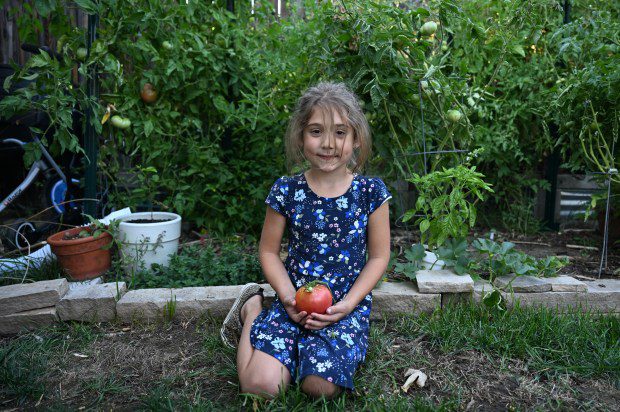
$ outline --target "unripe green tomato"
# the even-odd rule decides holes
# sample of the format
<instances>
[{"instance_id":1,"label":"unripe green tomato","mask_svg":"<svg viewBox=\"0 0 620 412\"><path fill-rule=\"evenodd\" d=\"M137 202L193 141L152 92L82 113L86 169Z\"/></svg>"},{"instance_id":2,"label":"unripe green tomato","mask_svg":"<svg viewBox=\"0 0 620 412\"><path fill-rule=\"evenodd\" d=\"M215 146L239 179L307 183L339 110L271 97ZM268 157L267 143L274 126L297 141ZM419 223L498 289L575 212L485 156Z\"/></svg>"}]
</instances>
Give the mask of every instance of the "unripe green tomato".
<instances>
[{"instance_id":1,"label":"unripe green tomato","mask_svg":"<svg viewBox=\"0 0 620 412\"><path fill-rule=\"evenodd\" d=\"M462 113L458 110L448 110L446 116L449 121L453 123L455 123L459 122L462 117Z\"/></svg>"},{"instance_id":2,"label":"unripe green tomato","mask_svg":"<svg viewBox=\"0 0 620 412\"><path fill-rule=\"evenodd\" d=\"M88 50L85 48L82 47L78 48L76 52L76 56L78 60L83 61L85 60L88 54Z\"/></svg>"},{"instance_id":3,"label":"unripe green tomato","mask_svg":"<svg viewBox=\"0 0 620 412\"><path fill-rule=\"evenodd\" d=\"M432 21L428 21L421 27L420 31L422 35L429 36L435 33L436 32L438 27L436 22Z\"/></svg>"},{"instance_id":4,"label":"unripe green tomato","mask_svg":"<svg viewBox=\"0 0 620 412\"><path fill-rule=\"evenodd\" d=\"M163 41L162 43L162 47L167 50L171 50L174 47L171 42L167 41Z\"/></svg>"},{"instance_id":5,"label":"unripe green tomato","mask_svg":"<svg viewBox=\"0 0 620 412\"><path fill-rule=\"evenodd\" d=\"M598 126L596 121L593 122L589 125L590 129L590 130L595 131L597 130L597 126Z\"/></svg>"},{"instance_id":6,"label":"unripe green tomato","mask_svg":"<svg viewBox=\"0 0 620 412\"><path fill-rule=\"evenodd\" d=\"M111 117L111 122L114 127L121 129L126 129L130 127L131 123L130 119L122 118L121 116L115 115Z\"/></svg>"}]
</instances>

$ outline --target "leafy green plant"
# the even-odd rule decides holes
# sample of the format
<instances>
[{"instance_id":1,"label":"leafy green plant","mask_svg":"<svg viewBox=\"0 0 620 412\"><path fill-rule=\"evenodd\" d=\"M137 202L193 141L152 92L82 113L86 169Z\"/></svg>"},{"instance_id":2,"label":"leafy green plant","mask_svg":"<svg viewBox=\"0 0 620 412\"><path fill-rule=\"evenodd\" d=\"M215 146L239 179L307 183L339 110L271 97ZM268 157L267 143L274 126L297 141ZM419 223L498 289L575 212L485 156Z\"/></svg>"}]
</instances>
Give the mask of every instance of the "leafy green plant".
<instances>
[{"instance_id":1,"label":"leafy green plant","mask_svg":"<svg viewBox=\"0 0 620 412\"><path fill-rule=\"evenodd\" d=\"M466 274L468 271L468 266L470 262L469 252L467 251L468 245L467 239L463 238L464 239L447 239L444 245L439 247L436 252L437 256L440 260L443 260L446 266L452 268L458 275Z\"/></svg>"},{"instance_id":2,"label":"leafy green plant","mask_svg":"<svg viewBox=\"0 0 620 412\"><path fill-rule=\"evenodd\" d=\"M433 250L443 245L448 238L462 239L467 236L469 228L474 226L476 219L476 211L475 204L480 200L484 200L487 193L492 193L493 191L488 184L484 182L482 173L476 172L476 166L470 166L460 165L455 167L432 172L422 176L415 174L408 181L414 184L419 193L415 206L404 215L403 221L407 221L417 215L421 216L414 222L419 226L421 234L421 241L428 244L429 249Z\"/></svg>"},{"instance_id":3,"label":"leafy green plant","mask_svg":"<svg viewBox=\"0 0 620 412\"><path fill-rule=\"evenodd\" d=\"M145 167L138 165L135 169L135 174L138 186L131 192L129 202L136 205L142 201L146 202L150 212L152 212L159 189L160 177L156 168L152 166Z\"/></svg>"},{"instance_id":4,"label":"leafy green plant","mask_svg":"<svg viewBox=\"0 0 620 412\"><path fill-rule=\"evenodd\" d=\"M409 249L404 252L405 262L398 262L394 263L394 269L397 273L401 273L408 277L409 279L414 280L416 276L416 272L422 268L421 263L425 255L425 250L422 244L415 244Z\"/></svg>"},{"instance_id":5,"label":"leafy green plant","mask_svg":"<svg viewBox=\"0 0 620 412\"><path fill-rule=\"evenodd\" d=\"M138 164L158 170L158 201L200 226L222 233L249 231L258 236L264 199L272 180L285 171L281 136L296 99L304 89L320 80L344 81L360 96L373 131L375 157L370 159L369 170L391 180L441 170L462 162L462 154L442 152L485 147L476 164L494 189L493 200L501 209L510 206L526 190L536 191L550 189L539 173L543 161L556 150L568 168L584 171L586 162L578 137L593 121L585 102L591 102L602 135L610 137L619 97L619 18L615 2L572 1L571 22L562 24L562 9L554 0L534 0L524 8L521 1L431 1L424 7L352 1L341 4L304 2L305 18L293 10L287 18L276 19L272 5L242 3L230 14L221 2L147 3L80 0L74 3L87 13L99 15L98 37L84 58L85 29L71 27L63 9L72 1L37 2L39 7L24 6L19 18L20 39L36 43L40 32L58 39L59 62L44 54L34 56L7 84L30 78L32 84L0 103L0 113L9 116L20 110L39 109L51 115L53 127L41 134L53 153L82 150L71 124L71 112L92 110L91 124L100 138L100 170L113 183L112 198L119 205L137 188L122 185L124 172ZM91 68L98 68L101 98L87 99L83 85L72 84L71 75L74 66L86 81ZM108 111L132 122L121 128L99 121ZM148 82L158 94L154 102L143 102L139 93ZM40 157L35 145L27 148L28 163ZM436 33L421 28L438 26Z\"/></svg>"},{"instance_id":6,"label":"leafy green plant","mask_svg":"<svg viewBox=\"0 0 620 412\"><path fill-rule=\"evenodd\" d=\"M252 251L248 245L242 242L227 240L219 242L185 247L177 254L173 256L168 267L153 265L152 270L148 271L136 270L134 279L133 288L156 288L167 287L171 288L201 286L232 285L263 281L262 271L256 253Z\"/></svg>"},{"instance_id":7,"label":"leafy green plant","mask_svg":"<svg viewBox=\"0 0 620 412\"><path fill-rule=\"evenodd\" d=\"M557 276L558 270L565 266L569 261L565 258L560 258L553 256L549 256L543 259L539 259L514 249L515 244L510 242L503 242L499 243L489 239L479 238L473 241L472 246L482 258L474 263L469 267L477 272L483 271L487 273L491 284L495 278L512 274L516 276L529 275L541 277L548 277Z\"/></svg>"},{"instance_id":8,"label":"leafy green plant","mask_svg":"<svg viewBox=\"0 0 620 412\"><path fill-rule=\"evenodd\" d=\"M561 268L568 264L567 258L560 258L553 256L549 256L543 259L539 259L514 249L515 244L510 242L503 242L499 243L489 239L479 238L472 242L472 246L479 255L469 262L468 269L471 273L478 275L486 275L491 285L491 289L483 297L483 303L488 309L503 311L506 307L500 292L494 285L494 281L497 277L514 275L509 284L513 282L518 276L527 275L542 277L551 277L556 276Z\"/></svg>"}]
</instances>

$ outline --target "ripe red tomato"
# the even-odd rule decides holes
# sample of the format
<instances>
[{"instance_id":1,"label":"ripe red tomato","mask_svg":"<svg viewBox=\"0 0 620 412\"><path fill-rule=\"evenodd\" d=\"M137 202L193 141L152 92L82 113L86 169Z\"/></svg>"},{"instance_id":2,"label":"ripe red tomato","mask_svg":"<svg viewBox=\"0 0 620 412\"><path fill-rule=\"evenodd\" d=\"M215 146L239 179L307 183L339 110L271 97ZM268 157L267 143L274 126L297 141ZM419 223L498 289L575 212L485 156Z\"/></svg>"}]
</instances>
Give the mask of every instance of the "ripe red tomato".
<instances>
[{"instance_id":1,"label":"ripe red tomato","mask_svg":"<svg viewBox=\"0 0 620 412\"><path fill-rule=\"evenodd\" d=\"M330 289L324 284L317 281L313 281L303 286L297 290L295 297L296 307L299 312L305 311L309 314L312 313L325 314L327 309L332 305L333 298Z\"/></svg>"},{"instance_id":2,"label":"ripe red tomato","mask_svg":"<svg viewBox=\"0 0 620 412\"><path fill-rule=\"evenodd\" d=\"M146 83L143 87L140 94L143 101L148 104L152 103L156 101L158 96L157 91L153 89L153 85L149 83Z\"/></svg>"}]
</instances>

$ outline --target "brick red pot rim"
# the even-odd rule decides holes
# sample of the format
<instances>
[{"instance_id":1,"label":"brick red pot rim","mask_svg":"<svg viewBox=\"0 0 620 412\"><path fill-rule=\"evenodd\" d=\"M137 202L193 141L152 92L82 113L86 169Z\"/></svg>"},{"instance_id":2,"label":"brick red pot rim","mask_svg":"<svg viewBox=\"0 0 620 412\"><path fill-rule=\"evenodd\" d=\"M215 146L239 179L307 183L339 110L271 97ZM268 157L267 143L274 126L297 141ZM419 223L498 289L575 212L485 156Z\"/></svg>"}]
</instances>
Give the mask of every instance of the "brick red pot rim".
<instances>
[{"instance_id":1,"label":"brick red pot rim","mask_svg":"<svg viewBox=\"0 0 620 412\"><path fill-rule=\"evenodd\" d=\"M87 237L74 239L62 239L66 235L73 236L86 229L91 234L94 228L86 226L87 227L77 227L61 231L52 235L47 238L47 243L54 249L67 247L71 247L84 246L87 244L96 242L98 243L103 243L107 244L111 242L112 236L107 232L102 232L96 239L92 235ZM58 254L56 250L54 250L54 254ZM102 247L99 244L96 248ZM67 253L71 255L76 253ZM83 252L75 252L79 254Z\"/></svg>"}]
</instances>

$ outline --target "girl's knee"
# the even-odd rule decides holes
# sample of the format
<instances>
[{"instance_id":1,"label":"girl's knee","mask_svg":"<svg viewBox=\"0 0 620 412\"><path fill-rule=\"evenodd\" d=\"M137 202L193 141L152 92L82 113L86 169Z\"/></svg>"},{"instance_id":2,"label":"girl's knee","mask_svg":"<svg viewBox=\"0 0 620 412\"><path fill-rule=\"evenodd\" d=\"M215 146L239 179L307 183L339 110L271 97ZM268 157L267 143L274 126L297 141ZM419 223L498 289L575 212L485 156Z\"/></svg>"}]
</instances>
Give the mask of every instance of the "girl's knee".
<instances>
[{"instance_id":1,"label":"girl's knee","mask_svg":"<svg viewBox=\"0 0 620 412\"><path fill-rule=\"evenodd\" d=\"M339 386L320 377L315 375L310 375L305 377L302 383L301 388L304 393L311 397L316 398L324 397L328 399L334 398L336 396L341 392L341 388Z\"/></svg>"},{"instance_id":2,"label":"girl's knee","mask_svg":"<svg viewBox=\"0 0 620 412\"><path fill-rule=\"evenodd\" d=\"M263 376L252 376L247 379L240 380L240 389L241 393L246 393L255 394L267 398L277 397L281 390L285 391L287 384L280 380L274 379L269 379L269 377Z\"/></svg>"},{"instance_id":3,"label":"girl's knee","mask_svg":"<svg viewBox=\"0 0 620 412\"><path fill-rule=\"evenodd\" d=\"M240 386L240 391L243 393L249 393L254 394L268 398L272 398L277 396L281 390L284 391L288 387L287 376L285 376L284 371L272 371L266 370L258 371L254 370L239 376Z\"/></svg>"}]
</instances>

